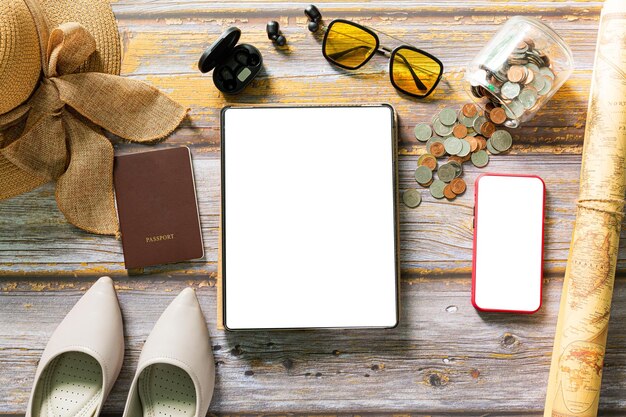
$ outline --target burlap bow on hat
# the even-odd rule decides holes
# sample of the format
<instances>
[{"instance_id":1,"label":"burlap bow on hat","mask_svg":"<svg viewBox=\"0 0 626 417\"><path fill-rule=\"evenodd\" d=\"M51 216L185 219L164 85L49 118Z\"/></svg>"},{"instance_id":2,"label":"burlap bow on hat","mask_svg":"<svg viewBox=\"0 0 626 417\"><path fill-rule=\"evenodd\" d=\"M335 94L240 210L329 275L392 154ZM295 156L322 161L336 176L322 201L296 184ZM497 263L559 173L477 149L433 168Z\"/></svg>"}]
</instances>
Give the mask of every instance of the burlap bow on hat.
<instances>
[{"instance_id":1,"label":"burlap bow on hat","mask_svg":"<svg viewBox=\"0 0 626 417\"><path fill-rule=\"evenodd\" d=\"M0 85L5 96L0 100L0 134L0 201L33 189L51 180L56 180L56 203L69 222L89 232L101 234L117 234L118 228L114 200L112 179L114 150L109 140L103 135L102 128L128 141L143 143L156 141L170 134L184 118L187 110L152 87L140 81L119 77L119 38L110 6L106 0L0 0L0 38L9 38L7 51L0 51ZM20 70L14 60L33 63L32 57L18 56L31 53L37 51L38 76L28 65ZM36 91L23 87L35 79ZM2 16L5 12L15 15L4 22ZM31 24L36 28L37 39L33 39ZM30 21L23 13L30 13ZM33 50L32 42L38 42Z\"/></svg>"}]
</instances>

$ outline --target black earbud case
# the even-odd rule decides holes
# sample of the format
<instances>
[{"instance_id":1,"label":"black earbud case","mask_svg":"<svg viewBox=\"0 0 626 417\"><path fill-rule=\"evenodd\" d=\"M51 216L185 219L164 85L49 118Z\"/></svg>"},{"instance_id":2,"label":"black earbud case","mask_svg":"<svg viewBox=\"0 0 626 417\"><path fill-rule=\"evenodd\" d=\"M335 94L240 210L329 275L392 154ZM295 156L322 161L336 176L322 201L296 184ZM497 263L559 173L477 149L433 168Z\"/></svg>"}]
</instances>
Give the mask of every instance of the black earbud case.
<instances>
[{"instance_id":1,"label":"black earbud case","mask_svg":"<svg viewBox=\"0 0 626 417\"><path fill-rule=\"evenodd\" d=\"M201 72L206 73L213 70L213 80L216 87L221 91L227 94L236 94L242 91L256 76L259 72L262 66L262 57L260 51L254 46L247 44L236 45L240 38L241 32L237 27L231 27L224 32L202 55L199 61L198 66Z\"/></svg>"}]
</instances>

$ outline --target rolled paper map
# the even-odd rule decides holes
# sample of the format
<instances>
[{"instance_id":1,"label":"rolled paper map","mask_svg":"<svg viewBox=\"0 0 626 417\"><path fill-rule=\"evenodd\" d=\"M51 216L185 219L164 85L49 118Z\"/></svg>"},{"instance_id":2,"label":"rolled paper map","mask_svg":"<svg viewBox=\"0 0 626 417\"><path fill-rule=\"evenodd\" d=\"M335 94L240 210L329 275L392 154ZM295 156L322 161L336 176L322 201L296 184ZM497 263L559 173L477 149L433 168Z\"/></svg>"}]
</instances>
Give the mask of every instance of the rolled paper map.
<instances>
[{"instance_id":1,"label":"rolled paper map","mask_svg":"<svg viewBox=\"0 0 626 417\"><path fill-rule=\"evenodd\" d=\"M565 275L553 352L544 413L544 417L596 417L598 412L601 382L617 258L626 184L626 11L624 0L606 0L601 17L589 103L580 180L580 189L576 218Z\"/></svg>"}]
</instances>

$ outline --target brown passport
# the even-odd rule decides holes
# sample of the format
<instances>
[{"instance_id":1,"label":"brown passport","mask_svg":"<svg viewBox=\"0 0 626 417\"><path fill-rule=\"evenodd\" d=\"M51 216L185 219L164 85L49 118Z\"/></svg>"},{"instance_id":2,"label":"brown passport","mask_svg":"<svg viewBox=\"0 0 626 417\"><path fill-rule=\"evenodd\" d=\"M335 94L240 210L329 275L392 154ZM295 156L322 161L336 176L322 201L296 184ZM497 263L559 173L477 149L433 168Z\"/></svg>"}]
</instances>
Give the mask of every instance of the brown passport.
<instances>
[{"instance_id":1,"label":"brown passport","mask_svg":"<svg viewBox=\"0 0 626 417\"><path fill-rule=\"evenodd\" d=\"M138 268L153 265L203 258L203 246L190 150L186 147L179 147L119 156L115 158L114 169L114 182L126 269Z\"/></svg>"}]
</instances>

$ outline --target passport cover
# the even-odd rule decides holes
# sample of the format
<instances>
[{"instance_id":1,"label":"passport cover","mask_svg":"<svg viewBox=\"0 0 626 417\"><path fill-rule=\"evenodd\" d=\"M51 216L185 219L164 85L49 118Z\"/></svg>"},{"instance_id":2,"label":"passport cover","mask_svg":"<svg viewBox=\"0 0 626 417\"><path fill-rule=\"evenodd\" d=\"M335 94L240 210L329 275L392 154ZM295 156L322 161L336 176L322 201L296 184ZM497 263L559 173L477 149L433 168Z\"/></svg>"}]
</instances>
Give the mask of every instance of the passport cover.
<instances>
[{"instance_id":1,"label":"passport cover","mask_svg":"<svg viewBox=\"0 0 626 417\"><path fill-rule=\"evenodd\" d=\"M190 150L186 146L117 156L114 165L114 185L126 268L129 269L201 258L204 256Z\"/></svg>"}]
</instances>

